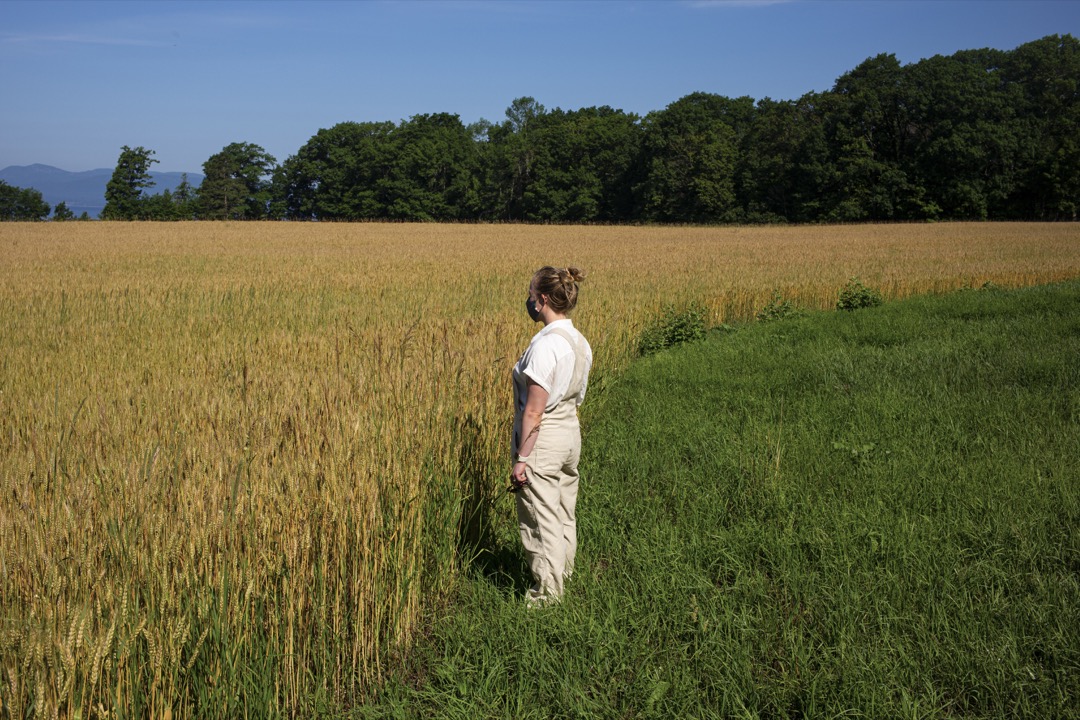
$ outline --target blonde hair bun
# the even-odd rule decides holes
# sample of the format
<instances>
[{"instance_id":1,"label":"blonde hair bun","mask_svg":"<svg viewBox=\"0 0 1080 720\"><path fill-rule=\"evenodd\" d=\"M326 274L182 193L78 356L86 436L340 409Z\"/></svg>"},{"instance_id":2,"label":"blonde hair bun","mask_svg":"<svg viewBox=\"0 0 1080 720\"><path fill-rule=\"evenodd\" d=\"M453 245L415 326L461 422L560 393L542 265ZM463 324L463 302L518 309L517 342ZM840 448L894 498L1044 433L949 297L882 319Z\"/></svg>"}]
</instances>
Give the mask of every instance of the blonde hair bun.
<instances>
[{"instance_id":1,"label":"blonde hair bun","mask_svg":"<svg viewBox=\"0 0 1080 720\"><path fill-rule=\"evenodd\" d=\"M549 303L557 312L568 313L576 306L578 290L577 284L585 279L585 273L579 268L575 266L569 266L565 268L557 268L550 266L545 266L536 271L533 277L531 287L548 298Z\"/></svg>"},{"instance_id":2,"label":"blonde hair bun","mask_svg":"<svg viewBox=\"0 0 1080 720\"><path fill-rule=\"evenodd\" d=\"M574 266L568 266L565 270L568 276L569 282L579 283L585 280L586 275L582 270Z\"/></svg>"}]
</instances>

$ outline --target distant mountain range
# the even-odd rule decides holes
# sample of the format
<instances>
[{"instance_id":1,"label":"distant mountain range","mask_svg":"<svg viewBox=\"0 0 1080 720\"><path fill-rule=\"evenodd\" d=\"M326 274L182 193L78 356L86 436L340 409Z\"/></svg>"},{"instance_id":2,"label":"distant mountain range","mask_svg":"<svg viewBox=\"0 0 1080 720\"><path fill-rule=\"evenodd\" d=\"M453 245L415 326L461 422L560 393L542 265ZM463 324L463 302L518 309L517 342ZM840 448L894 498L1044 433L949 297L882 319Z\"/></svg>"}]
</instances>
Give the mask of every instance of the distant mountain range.
<instances>
[{"instance_id":1,"label":"distant mountain range","mask_svg":"<svg viewBox=\"0 0 1080 720\"><path fill-rule=\"evenodd\" d=\"M113 169L98 169L80 172L71 172L43 164L34 164L26 166L8 166L0 171L0 179L11 185L23 188L32 188L41 192L44 199L54 210L58 203L65 202L70 210L77 216L85 212L92 218L97 218L105 204L105 188L113 173ZM163 192L167 189L173 192L181 182L184 172L151 172L155 185L147 191L152 194ZM196 173L187 173L188 183L195 187L200 185L204 176Z\"/></svg>"}]
</instances>

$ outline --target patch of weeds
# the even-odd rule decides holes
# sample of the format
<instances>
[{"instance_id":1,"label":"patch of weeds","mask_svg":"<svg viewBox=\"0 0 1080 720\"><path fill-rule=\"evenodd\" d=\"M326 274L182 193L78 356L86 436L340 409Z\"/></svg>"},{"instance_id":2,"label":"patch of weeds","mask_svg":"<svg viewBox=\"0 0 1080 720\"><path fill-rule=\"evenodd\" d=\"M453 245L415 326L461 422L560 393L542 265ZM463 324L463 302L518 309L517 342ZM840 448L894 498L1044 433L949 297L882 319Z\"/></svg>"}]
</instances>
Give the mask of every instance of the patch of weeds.
<instances>
[{"instance_id":1,"label":"patch of weeds","mask_svg":"<svg viewBox=\"0 0 1080 720\"><path fill-rule=\"evenodd\" d=\"M841 452L849 457L853 465L857 467L864 467L868 465L873 457L878 456L888 457L892 452L887 450L882 452L877 450L877 446L873 443L849 443L842 441L833 441L833 449Z\"/></svg>"},{"instance_id":2,"label":"patch of weeds","mask_svg":"<svg viewBox=\"0 0 1080 720\"><path fill-rule=\"evenodd\" d=\"M797 307L792 303L784 298L778 290L773 293L772 299L756 315L757 320L761 322L769 322L792 317L797 317L800 313Z\"/></svg>"},{"instance_id":3,"label":"patch of weeds","mask_svg":"<svg viewBox=\"0 0 1080 720\"><path fill-rule=\"evenodd\" d=\"M674 346L703 339L706 333L705 326L705 309L698 304L694 303L680 310L670 306L666 307L660 317L643 330L638 345L638 353L643 356L649 355Z\"/></svg>"},{"instance_id":4,"label":"patch of weeds","mask_svg":"<svg viewBox=\"0 0 1080 720\"><path fill-rule=\"evenodd\" d=\"M856 277L852 277L840 292L836 310L846 310L850 311L859 309L879 306L883 304L882 294L877 290L866 286Z\"/></svg>"}]
</instances>

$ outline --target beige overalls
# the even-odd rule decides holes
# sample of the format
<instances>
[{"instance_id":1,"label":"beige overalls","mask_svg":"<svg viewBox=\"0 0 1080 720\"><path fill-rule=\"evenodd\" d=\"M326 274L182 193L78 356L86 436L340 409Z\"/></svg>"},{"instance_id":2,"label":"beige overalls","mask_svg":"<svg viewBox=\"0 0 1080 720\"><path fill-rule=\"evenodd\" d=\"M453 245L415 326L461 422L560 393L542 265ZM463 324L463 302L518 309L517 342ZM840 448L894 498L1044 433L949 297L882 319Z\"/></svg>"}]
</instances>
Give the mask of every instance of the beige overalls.
<instances>
[{"instance_id":1,"label":"beige overalls","mask_svg":"<svg viewBox=\"0 0 1080 720\"><path fill-rule=\"evenodd\" d=\"M526 462L526 475L530 483L517 494L517 511L520 533L534 582L528 596L529 604L542 604L560 599L565 581L572 574L577 544L575 511L578 489L578 466L581 444L577 409L577 399L583 388L587 366L583 350L571 334L560 328L552 328L548 331L566 339L574 351L575 366L568 391L555 407L543 415L536 442ZM515 408L524 405L515 399ZM515 427L520 427L520 418L516 418Z\"/></svg>"}]
</instances>

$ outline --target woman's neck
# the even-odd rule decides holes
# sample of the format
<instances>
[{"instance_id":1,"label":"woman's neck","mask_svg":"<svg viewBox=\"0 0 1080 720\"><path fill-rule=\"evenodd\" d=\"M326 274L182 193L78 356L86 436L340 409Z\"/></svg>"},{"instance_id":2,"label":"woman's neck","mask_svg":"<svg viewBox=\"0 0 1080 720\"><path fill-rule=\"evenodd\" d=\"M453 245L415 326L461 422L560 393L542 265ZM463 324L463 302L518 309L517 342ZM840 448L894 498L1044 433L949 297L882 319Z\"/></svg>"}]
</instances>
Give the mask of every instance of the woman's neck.
<instances>
[{"instance_id":1,"label":"woman's neck","mask_svg":"<svg viewBox=\"0 0 1080 720\"><path fill-rule=\"evenodd\" d=\"M540 318L545 327L555 321L568 319L567 315L553 312L553 311L549 313L542 310Z\"/></svg>"}]
</instances>

